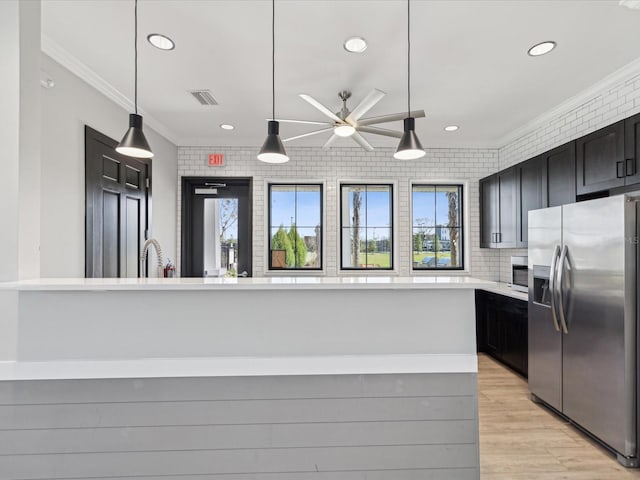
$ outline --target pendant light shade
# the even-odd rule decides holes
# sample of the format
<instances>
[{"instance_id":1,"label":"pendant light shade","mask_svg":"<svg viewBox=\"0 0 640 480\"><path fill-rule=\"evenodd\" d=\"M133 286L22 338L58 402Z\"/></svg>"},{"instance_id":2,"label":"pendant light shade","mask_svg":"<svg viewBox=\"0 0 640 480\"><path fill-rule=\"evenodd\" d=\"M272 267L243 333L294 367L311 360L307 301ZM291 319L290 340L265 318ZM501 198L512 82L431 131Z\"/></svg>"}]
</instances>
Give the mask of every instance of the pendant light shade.
<instances>
[{"instance_id":1,"label":"pendant light shade","mask_svg":"<svg viewBox=\"0 0 640 480\"><path fill-rule=\"evenodd\" d=\"M412 117L408 117L404 119L404 133L394 154L394 158L402 160L410 160L420 158L426 154L415 132L415 119Z\"/></svg>"},{"instance_id":2,"label":"pendant light shade","mask_svg":"<svg viewBox=\"0 0 640 480\"><path fill-rule=\"evenodd\" d=\"M117 153L127 156L141 158L152 158L154 155L143 132L143 120L142 116L138 114L137 101L137 69L138 65L137 56L137 0L134 0L134 54L135 60L134 75L134 105L135 113L129 114L129 128L116 148Z\"/></svg>"},{"instance_id":3,"label":"pendant light shade","mask_svg":"<svg viewBox=\"0 0 640 480\"><path fill-rule=\"evenodd\" d=\"M410 0L407 0L407 89L407 102L408 112L407 116L404 120L404 133L394 154L394 158L401 160L409 160L421 158L426 154L415 132L415 118L411 117L410 98Z\"/></svg>"},{"instance_id":4,"label":"pendant light shade","mask_svg":"<svg viewBox=\"0 0 640 480\"><path fill-rule=\"evenodd\" d=\"M279 122L272 120L268 122L268 135L257 157L262 162L275 164L289 162L289 158L287 155L283 144L279 136Z\"/></svg>"},{"instance_id":5,"label":"pendant light shade","mask_svg":"<svg viewBox=\"0 0 640 480\"><path fill-rule=\"evenodd\" d=\"M260 151L257 156L258 160L267 163L276 164L289 162L289 158L286 153L284 146L279 136L279 122L275 120L275 0L272 0L272 120L268 121L268 135Z\"/></svg>"},{"instance_id":6,"label":"pendant light shade","mask_svg":"<svg viewBox=\"0 0 640 480\"><path fill-rule=\"evenodd\" d=\"M142 116L135 114L129 114L129 128L120 143L116 148L117 152L123 155L141 158L152 158L154 154L152 152L144 134L142 128L143 120Z\"/></svg>"}]
</instances>

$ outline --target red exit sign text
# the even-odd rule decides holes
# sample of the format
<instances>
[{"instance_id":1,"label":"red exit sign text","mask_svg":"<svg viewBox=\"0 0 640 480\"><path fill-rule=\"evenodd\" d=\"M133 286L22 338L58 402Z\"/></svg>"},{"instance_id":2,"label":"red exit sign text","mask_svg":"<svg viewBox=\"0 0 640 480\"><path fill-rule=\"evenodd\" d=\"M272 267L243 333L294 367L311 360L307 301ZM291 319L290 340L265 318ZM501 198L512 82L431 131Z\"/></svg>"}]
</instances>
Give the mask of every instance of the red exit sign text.
<instances>
[{"instance_id":1,"label":"red exit sign text","mask_svg":"<svg viewBox=\"0 0 640 480\"><path fill-rule=\"evenodd\" d=\"M211 166L223 166L224 160L224 154L222 153L214 153L208 155L208 165Z\"/></svg>"}]
</instances>

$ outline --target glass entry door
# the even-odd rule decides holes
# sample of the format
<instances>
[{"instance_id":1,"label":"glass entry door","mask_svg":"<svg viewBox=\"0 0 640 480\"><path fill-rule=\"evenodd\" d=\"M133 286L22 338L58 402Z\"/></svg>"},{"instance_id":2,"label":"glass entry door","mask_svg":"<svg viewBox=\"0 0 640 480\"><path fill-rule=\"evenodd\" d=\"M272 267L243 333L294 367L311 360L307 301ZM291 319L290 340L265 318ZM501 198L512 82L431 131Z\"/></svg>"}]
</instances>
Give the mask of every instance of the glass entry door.
<instances>
[{"instance_id":1,"label":"glass entry door","mask_svg":"<svg viewBox=\"0 0 640 480\"><path fill-rule=\"evenodd\" d=\"M251 179L225 178L183 178L182 268L182 277L239 277L251 276L251 183Z\"/></svg>"}]
</instances>

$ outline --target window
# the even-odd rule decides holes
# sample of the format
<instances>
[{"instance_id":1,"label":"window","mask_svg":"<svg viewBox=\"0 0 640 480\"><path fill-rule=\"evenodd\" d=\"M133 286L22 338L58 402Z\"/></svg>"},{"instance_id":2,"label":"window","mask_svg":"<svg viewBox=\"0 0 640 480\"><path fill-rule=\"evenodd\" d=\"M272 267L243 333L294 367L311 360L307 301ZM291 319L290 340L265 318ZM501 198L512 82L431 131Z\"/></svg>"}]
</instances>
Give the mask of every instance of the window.
<instances>
[{"instance_id":1,"label":"window","mask_svg":"<svg viewBox=\"0 0 640 480\"><path fill-rule=\"evenodd\" d=\"M322 270L322 185L316 184L269 184L268 188L269 248L269 270Z\"/></svg>"},{"instance_id":2,"label":"window","mask_svg":"<svg viewBox=\"0 0 640 480\"><path fill-rule=\"evenodd\" d=\"M412 186L412 234L413 270L452 269L460 270L464 268L462 251L463 241L462 210L462 185L427 185L421 184Z\"/></svg>"},{"instance_id":3,"label":"window","mask_svg":"<svg viewBox=\"0 0 640 480\"><path fill-rule=\"evenodd\" d=\"M342 184L341 189L341 269L385 269L389 270L393 268L393 252L392 203L392 185L354 185Z\"/></svg>"}]
</instances>

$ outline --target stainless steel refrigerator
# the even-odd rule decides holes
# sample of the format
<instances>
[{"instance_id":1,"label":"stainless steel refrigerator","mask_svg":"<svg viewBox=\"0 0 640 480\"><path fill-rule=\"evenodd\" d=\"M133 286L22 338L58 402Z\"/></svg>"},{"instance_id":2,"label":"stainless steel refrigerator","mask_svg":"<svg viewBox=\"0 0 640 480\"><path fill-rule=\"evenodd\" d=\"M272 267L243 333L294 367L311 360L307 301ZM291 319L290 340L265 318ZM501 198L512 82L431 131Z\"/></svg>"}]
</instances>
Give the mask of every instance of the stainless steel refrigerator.
<instances>
[{"instance_id":1,"label":"stainless steel refrigerator","mask_svg":"<svg viewBox=\"0 0 640 480\"><path fill-rule=\"evenodd\" d=\"M639 466L638 435L638 333L637 329L638 219L640 194L626 194L529 212L528 250L529 300L529 387L533 399L547 404L616 452L619 462L626 466Z\"/></svg>"}]
</instances>

